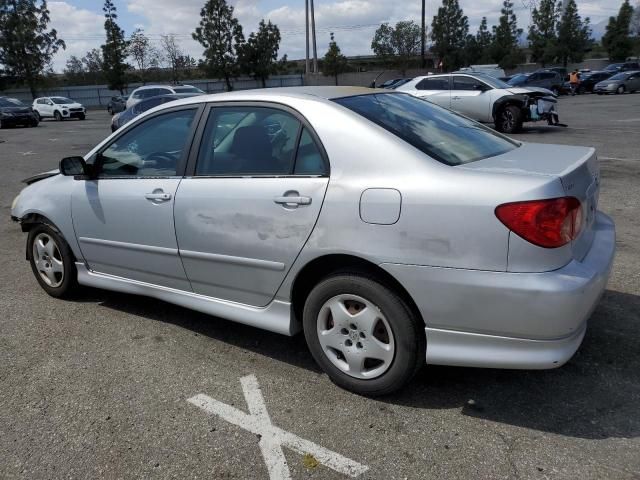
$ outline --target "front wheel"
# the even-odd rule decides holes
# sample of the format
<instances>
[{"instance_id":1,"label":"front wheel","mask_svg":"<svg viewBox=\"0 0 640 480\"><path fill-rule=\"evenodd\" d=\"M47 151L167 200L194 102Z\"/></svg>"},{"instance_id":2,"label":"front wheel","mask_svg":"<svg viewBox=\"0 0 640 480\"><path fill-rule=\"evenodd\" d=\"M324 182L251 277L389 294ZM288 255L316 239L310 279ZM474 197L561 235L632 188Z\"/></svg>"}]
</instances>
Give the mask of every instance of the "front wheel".
<instances>
[{"instance_id":1,"label":"front wheel","mask_svg":"<svg viewBox=\"0 0 640 480\"><path fill-rule=\"evenodd\" d=\"M86 116L85 114L80 114L79 117L80 120L85 120Z\"/></svg>"},{"instance_id":2,"label":"front wheel","mask_svg":"<svg viewBox=\"0 0 640 480\"><path fill-rule=\"evenodd\" d=\"M56 121L62 121L63 118L62 117L61 113L59 111L55 111L54 113L54 117Z\"/></svg>"},{"instance_id":3,"label":"front wheel","mask_svg":"<svg viewBox=\"0 0 640 480\"><path fill-rule=\"evenodd\" d=\"M495 122L496 129L501 132L509 134L518 132L522 126L522 115L520 109L513 105L509 105L500 110Z\"/></svg>"},{"instance_id":4,"label":"front wheel","mask_svg":"<svg viewBox=\"0 0 640 480\"><path fill-rule=\"evenodd\" d=\"M361 395L376 396L392 393L406 384L424 364L426 348L424 326L399 295L378 281L360 273L340 273L325 278L313 288L306 300L303 315L304 334L313 357L334 383L341 387Z\"/></svg>"},{"instance_id":5,"label":"front wheel","mask_svg":"<svg viewBox=\"0 0 640 480\"><path fill-rule=\"evenodd\" d=\"M625 87L622 85L620 85L616 90L616 94L623 94L625 91Z\"/></svg>"},{"instance_id":6,"label":"front wheel","mask_svg":"<svg viewBox=\"0 0 640 480\"><path fill-rule=\"evenodd\" d=\"M77 270L75 266L73 254L69 246L59 233L46 224L39 224L30 230L27 242L31 267L36 279L42 288L50 295L57 298L68 297L78 288L77 279Z\"/></svg>"}]
</instances>

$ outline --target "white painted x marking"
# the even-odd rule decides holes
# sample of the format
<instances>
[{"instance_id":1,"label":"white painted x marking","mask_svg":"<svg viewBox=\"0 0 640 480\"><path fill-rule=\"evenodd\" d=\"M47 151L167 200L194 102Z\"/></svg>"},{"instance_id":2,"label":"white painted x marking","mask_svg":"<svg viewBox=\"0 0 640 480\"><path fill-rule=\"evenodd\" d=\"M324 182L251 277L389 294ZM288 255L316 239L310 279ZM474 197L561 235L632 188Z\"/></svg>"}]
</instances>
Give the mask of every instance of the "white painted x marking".
<instances>
[{"instance_id":1,"label":"white painted x marking","mask_svg":"<svg viewBox=\"0 0 640 480\"><path fill-rule=\"evenodd\" d=\"M368 467L318 445L310 441L303 439L272 424L257 380L253 374L240 379L250 414L246 413L203 394L196 395L187 401L211 414L218 416L230 423L250 432L260 436L259 445L271 480L287 480L291 478L290 473L282 447L287 447L300 454L311 454L322 464L338 472L352 477L356 477L367 471Z\"/></svg>"}]
</instances>

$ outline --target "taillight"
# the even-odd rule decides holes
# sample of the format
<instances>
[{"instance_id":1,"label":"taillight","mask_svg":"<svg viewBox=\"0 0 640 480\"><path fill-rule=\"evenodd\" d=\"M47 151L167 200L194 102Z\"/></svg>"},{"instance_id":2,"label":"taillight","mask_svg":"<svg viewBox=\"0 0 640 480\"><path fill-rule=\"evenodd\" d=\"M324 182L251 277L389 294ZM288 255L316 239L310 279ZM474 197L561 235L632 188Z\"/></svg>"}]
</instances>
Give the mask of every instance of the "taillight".
<instances>
[{"instance_id":1,"label":"taillight","mask_svg":"<svg viewBox=\"0 0 640 480\"><path fill-rule=\"evenodd\" d=\"M509 229L524 239L538 246L546 248L557 248L570 242L578 236L580 232L582 222L581 203L576 197L563 197L553 199L526 201L502 204L495 209L495 213L499 220Z\"/></svg>"}]
</instances>

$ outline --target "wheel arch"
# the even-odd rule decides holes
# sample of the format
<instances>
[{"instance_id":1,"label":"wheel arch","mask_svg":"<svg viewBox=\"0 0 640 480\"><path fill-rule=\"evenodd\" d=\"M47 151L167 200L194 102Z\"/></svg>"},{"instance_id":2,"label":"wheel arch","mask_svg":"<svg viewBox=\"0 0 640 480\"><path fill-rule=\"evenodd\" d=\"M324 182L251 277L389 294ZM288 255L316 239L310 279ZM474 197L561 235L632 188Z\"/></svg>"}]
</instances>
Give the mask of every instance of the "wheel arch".
<instances>
[{"instance_id":1,"label":"wheel arch","mask_svg":"<svg viewBox=\"0 0 640 480\"><path fill-rule=\"evenodd\" d=\"M506 95L496 100L493 105L492 110L492 116L495 121L498 114L501 110L508 106L512 105L516 106L521 109L525 108L527 102L526 95L520 94L514 94L512 95Z\"/></svg>"},{"instance_id":2,"label":"wheel arch","mask_svg":"<svg viewBox=\"0 0 640 480\"><path fill-rule=\"evenodd\" d=\"M56 224L43 214L35 212L31 212L24 215L20 218L20 223L22 232L29 233L36 225L45 224L51 228L68 243L69 243L61 229ZM30 260L31 253L27 241L26 248L26 260ZM72 253L74 256L74 260L76 260L74 251L71 249Z\"/></svg>"},{"instance_id":3,"label":"wheel arch","mask_svg":"<svg viewBox=\"0 0 640 480\"><path fill-rule=\"evenodd\" d=\"M290 295L292 307L292 321L301 324L305 300L315 285L323 278L333 273L344 271L348 271L367 274L390 288L400 296L415 316L425 323L416 303L409 293L395 277L373 262L351 254L330 254L314 258L297 272L291 288Z\"/></svg>"}]
</instances>

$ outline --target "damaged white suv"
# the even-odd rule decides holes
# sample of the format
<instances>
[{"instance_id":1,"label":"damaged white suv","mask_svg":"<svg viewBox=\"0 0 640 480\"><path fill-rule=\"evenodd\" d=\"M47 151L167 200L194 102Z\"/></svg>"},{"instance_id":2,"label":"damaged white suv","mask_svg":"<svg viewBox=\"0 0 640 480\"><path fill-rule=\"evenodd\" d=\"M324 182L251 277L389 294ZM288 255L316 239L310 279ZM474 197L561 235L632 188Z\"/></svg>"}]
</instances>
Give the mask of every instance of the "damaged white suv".
<instances>
[{"instance_id":1,"label":"damaged white suv","mask_svg":"<svg viewBox=\"0 0 640 480\"><path fill-rule=\"evenodd\" d=\"M547 121L549 125L559 125L557 110L557 100L554 94L547 89L535 87L513 87L502 81L482 73L467 74L462 72L453 74L431 75L418 77L400 86L396 90L403 91L450 109L483 123L493 123L498 131L506 133L515 133L521 129L523 122L540 121Z\"/></svg>"}]
</instances>

